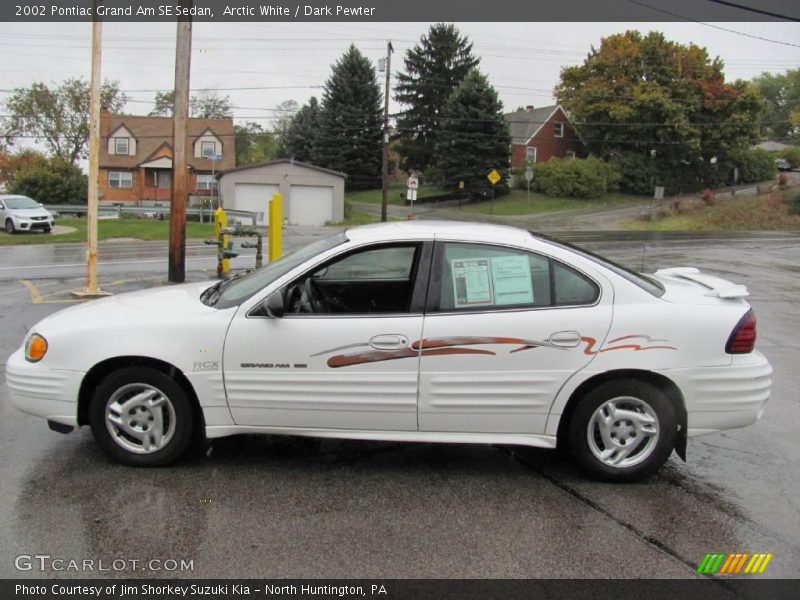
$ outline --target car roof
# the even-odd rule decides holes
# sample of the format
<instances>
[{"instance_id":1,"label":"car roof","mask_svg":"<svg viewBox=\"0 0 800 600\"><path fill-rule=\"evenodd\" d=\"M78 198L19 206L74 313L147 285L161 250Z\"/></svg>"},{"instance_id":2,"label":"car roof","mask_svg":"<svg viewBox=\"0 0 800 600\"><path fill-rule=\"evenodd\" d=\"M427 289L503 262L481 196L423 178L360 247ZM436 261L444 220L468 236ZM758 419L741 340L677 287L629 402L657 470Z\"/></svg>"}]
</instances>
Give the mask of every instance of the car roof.
<instances>
[{"instance_id":1,"label":"car roof","mask_svg":"<svg viewBox=\"0 0 800 600\"><path fill-rule=\"evenodd\" d=\"M355 241L364 241L376 239L429 239L438 238L460 240L493 240L499 242L515 241L520 242L531 242L531 233L522 229L509 226L475 222L435 220L426 221L407 220L371 224L347 229L346 234L349 239Z\"/></svg>"}]
</instances>

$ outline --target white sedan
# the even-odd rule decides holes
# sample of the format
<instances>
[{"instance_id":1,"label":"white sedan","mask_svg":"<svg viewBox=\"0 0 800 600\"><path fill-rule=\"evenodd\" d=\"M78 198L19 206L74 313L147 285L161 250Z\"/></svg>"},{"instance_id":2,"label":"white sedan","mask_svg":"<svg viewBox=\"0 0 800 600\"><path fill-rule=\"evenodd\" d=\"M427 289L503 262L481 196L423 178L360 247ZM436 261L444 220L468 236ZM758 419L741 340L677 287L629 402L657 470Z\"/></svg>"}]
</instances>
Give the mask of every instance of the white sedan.
<instances>
[{"instance_id":1,"label":"white sedan","mask_svg":"<svg viewBox=\"0 0 800 600\"><path fill-rule=\"evenodd\" d=\"M99 444L117 461L138 466L163 466L181 457L193 442L241 433L263 433L391 441L513 444L547 448L565 445L588 474L610 481L634 481L654 473L674 449L684 459L687 437L750 425L760 418L768 401L772 370L766 358L754 348L757 324L744 287L685 266L642 276L579 249L514 228L449 222L401 222L360 227L323 239L258 270L216 283L194 283L129 293L68 308L38 322L6 364L7 385L15 405L24 412L45 417L53 430L64 432L89 424Z\"/></svg>"}]
</instances>

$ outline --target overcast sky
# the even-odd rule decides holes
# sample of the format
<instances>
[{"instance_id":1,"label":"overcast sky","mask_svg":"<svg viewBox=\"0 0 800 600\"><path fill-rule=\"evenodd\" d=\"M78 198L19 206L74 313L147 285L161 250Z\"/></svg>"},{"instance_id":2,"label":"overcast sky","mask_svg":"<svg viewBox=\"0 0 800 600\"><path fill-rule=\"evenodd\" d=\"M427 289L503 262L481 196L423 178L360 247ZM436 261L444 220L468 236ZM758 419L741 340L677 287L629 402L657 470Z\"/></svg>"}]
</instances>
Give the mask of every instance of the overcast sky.
<instances>
[{"instance_id":1,"label":"overcast sky","mask_svg":"<svg viewBox=\"0 0 800 600\"><path fill-rule=\"evenodd\" d=\"M231 97L236 120L254 120L268 128L276 115L274 106L290 98L302 104L312 95L319 96L332 64L352 41L374 62L385 53L386 39L391 39L396 50L391 71L401 70L404 53L427 31L429 23L251 23L194 23L191 84L193 89L216 88ZM800 66L800 23L526 23L457 23L458 28L474 42L474 51L508 110L525 105L543 106L553 103L552 91L563 66L581 63L592 45L598 45L602 37L629 29L662 31L669 39L706 46L712 56L723 58L727 80L748 79L765 71L776 73ZM90 23L0 23L0 101L7 99L9 90L41 81L54 84L68 77L90 77ZM155 91L173 88L175 23L105 23L103 33L103 78L116 79L133 100L125 109L130 114L146 114L151 108ZM392 113L400 108L393 103Z\"/></svg>"}]
</instances>

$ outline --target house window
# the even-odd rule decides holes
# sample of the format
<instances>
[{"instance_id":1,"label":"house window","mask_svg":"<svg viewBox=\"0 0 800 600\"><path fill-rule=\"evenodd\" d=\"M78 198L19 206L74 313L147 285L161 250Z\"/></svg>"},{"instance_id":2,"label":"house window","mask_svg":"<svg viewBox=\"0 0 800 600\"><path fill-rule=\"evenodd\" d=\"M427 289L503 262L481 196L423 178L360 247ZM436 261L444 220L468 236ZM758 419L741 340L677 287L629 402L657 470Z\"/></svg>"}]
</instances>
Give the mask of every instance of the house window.
<instances>
[{"instance_id":1,"label":"house window","mask_svg":"<svg viewBox=\"0 0 800 600\"><path fill-rule=\"evenodd\" d=\"M559 138L565 137L564 136L564 124L560 122L556 122L555 124L554 122L554 137Z\"/></svg>"},{"instance_id":2,"label":"house window","mask_svg":"<svg viewBox=\"0 0 800 600\"><path fill-rule=\"evenodd\" d=\"M127 171L108 171L108 186L112 188L132 188L132 173Z\"/></svg>"},{"instance_id":3,"label":"house window","mask_svg":"<svg viewBox=\"0 0 800 600\"><path fill-rule=\"evenodd\" d=\"M216 187L216 182L212 175L208 174L198 174L197 179L196 188L198 189L209 190Z\"/></svg>"},{"instance_id":4,"label":"house window","mask_svg":"<svg viewBox=\"0 0 800 600\"><path fill-rule=\"evenodd\" d=\"M120 155L128 155L130 147L129 138L125 137L118 137L114 139L114 153Z\"/></svg>"},{"instance_id":5,"label":"house window","mask_svg":"<svg viewBox=\"0 0 800 600\"><path fill-rule=\"evenodd\" d=\"M536 161L536 147L532 147L530 146L526 148L526 161L528 162L535 163Z\"/></svg>"},{"instance_id":6,"label":"house window","mask_svg":"<svg viewBox=\"0 0 800 600\"><path fill-rule=\"evenodd\" d=\"M168 170L157 170L156 173L156 187L164 189L165 188L171 188L172 178L172 172Z\"/></svg>"},{"instance_id":7,"label":"house window","mask_svg":"<svg viewBox=\"0 0 800 600\"><path fill-rule=\"evenodd\" d=\"M201 156L205 158L209 158L216 154L216 145L214 141L201 141Z\"/></svg>"},{"instance_id":8,"label":"house window","mask_svg":"<svg viewBox=\"0 0 800 600\"><path fill-rule=\"evenodd\" d=\"M576 155L575 151L571 150L567 150L565 153L565 158L568 160L572 160L576 158Z\"/></svg>"}]
</instances>

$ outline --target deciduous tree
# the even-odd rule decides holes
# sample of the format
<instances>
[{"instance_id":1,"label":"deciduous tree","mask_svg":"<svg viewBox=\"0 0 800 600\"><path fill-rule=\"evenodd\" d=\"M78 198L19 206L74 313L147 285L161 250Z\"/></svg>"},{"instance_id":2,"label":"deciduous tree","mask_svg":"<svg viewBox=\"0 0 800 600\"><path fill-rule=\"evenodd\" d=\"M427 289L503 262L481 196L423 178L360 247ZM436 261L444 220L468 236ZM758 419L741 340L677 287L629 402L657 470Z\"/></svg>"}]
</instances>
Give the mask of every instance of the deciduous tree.
<instances>
[{"instance_id":1,"label":"deciduous tree","mask_svg":"<svg viewBox=\"0 0 800 600\"><path fill-rule=\"evenodd\" d=\"M5 103L9 115L4 130L4 135L9 144L23 138L31 138L42 142L50 153L70 163L74 163L87 156L87 144L89 136L89 109L90 87L84 79L71 78L54 87L38 81L27 88L16 88ZM120 89L117 81L105 81L101 89L101 109L116 113L122 110L129 98Z\"/></svg>"}]
</instances>

